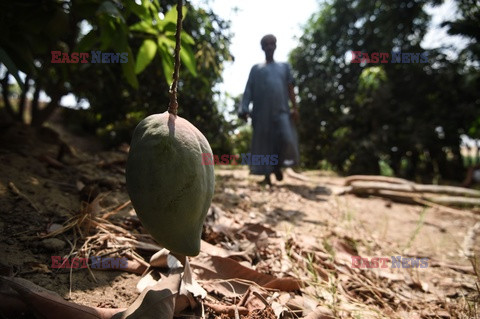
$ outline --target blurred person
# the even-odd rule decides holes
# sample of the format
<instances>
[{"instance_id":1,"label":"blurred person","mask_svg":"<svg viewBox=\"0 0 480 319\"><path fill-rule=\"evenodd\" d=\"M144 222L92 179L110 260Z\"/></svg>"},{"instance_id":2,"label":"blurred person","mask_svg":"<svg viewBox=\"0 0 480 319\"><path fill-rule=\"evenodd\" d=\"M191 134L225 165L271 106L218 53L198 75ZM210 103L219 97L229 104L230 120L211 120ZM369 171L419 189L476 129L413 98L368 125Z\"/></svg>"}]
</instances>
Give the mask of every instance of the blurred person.
<instances>
[{"instance_id":1,"label":"blurred person","mask_svg":"<svg viewBox=\"0 0 480 319\"><path fill-rule=\"evenodd\" d=\"M265 54L265 62L253 66L249 75L238 114L240 118L247 120L249 115L252 120L253 133L251 147L251 155L271 156L275 154L278 158L277 164L250 165L250 173L256 175L264 175L266 179L261 183L271 185L270 174L274 173L277 180L281 181L283 177L281 167L288 167L298 164L299 158L297 135L292 120L298 122L299 116L294 89L294 81L288 63L276 62L273 57L276 46L276 37L270 34L261 38L261 47ZM249 106L252 101L253 106L250 112ZM289 101L293 105L290 111Z\"/></svg>"}]
</instances>

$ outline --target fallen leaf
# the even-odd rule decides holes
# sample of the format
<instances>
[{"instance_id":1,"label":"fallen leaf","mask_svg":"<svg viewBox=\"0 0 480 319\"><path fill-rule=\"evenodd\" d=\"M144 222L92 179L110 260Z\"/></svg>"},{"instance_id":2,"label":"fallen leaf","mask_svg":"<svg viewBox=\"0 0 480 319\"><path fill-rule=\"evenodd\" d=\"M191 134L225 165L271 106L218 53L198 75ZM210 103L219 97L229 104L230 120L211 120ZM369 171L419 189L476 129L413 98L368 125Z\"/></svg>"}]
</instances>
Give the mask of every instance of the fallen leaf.
<instances>
[{"instance_id":1,"label":"fallen leaf","mask_svg":"<svg viewBox=\"0 0 480 319\"><path fill-rule=\"evenodd\" d=\"M314 299L305 294L302 295L304 296L296 295L292 298L288 300L286 304L289 309L294 310L298 310L303 312L303 315L307 315L311 312L312 312L317 308L318 304L318 302Z\"/></svg>"},{"instance_id":2,"label":"fallen leaf","mask_svg":"<svg viewBox=\"0 0 480 319\"><path fill-rule=\"evenodd\" d=\"M149 287L152 287L158 283L161 278L161 277L157 271L150 271L141 278L138 282L136 286L138 292L140 293L142 292Z\"/></svg>"},{"instance_id":3,"label":"fallen leaf","mask_svg":"<svg viewBox=\"0 0 480 319\"><path fill-rule=\"evenodd\" d=\"M274 312L276 317L278 318L282 317L281 316L284 312L288 312L288 308L278 302L274 301L275 302L272 302L271 306Z\"/></svg>"},{"instance_id":4,"label":"fallen leaf","mask_svg":"<svg viewBox=\"0 0 480 319\"><path fill-rule=\"evenodd\" d=\"M185 264L184 271L182 278L181 290L181 294L186 294L183 292L183 288L184 289L196 297L201 297L199 298L204 299L206 297L207 293L198 283L193 277L192 271L189 262L187 257Z\"/></svg>"},{"instance_id":5,"label":"fallen leaf","mask_svg":"<svg viewBox=\"0 0 480 319\"><path fill-rule=\"evenodd\" d=\"M25 302L36 315L43 318L60 319L64 318L75 319L110 319L115 314L123 310L124 309L110 309L89 307L66 301L60 296L53 292L36 285L29 281L21 278L15 278L0 276L0 281L4 284L10 287L17 292L21 300Z\"/></svg>"},{"instance_id":6,"label":"fallen leaf","mask_svg":"<svg viewBox=\"0 0 480 319\"><path fill-rule=\"evenodd\" d=\"M262 234L263 233L265 233L267 237L271 237L276 236L276 232L271 228L265 226L259 223L246 223L244 226L237 231L237 234L242 234L243 235L248 239L253 242L257 241Z\"/></svg>"},{"instance_id":7,"label":"fallen leaf","mask_svg":"<svg viewBox=\"0 0 480 319\"><path fill-rule=\"evenodd\" d=\"M133 319L137 318L148 319L152 318L159 319L172 319L175 312L175 304L178 293L181 280L181 269L174 269L163 279L158 282L153 286L146 288L134 302L133 304L124 311L115 315L112 319Z\"/></svg>"},{"instance_id":8,"label":"fallen leaf","mask_svg":"<svg viewBox=\"0 0 480 319\"><path fill-rule=\"evenodd\" d=\"M251 259L248 255L249 251L233 251L229 250L216 246L213 245L203 240L201 242L201 251L207 254L212 256L227 257L241 257L245 259L251 263Z\"/></svg>"},{"instance_id":9,"label":"fallen leaf","mask_svg":"<svg viewBox=\"0 0 480 319\"><path fill-rule=\"evenodd\" d=\"M215 291L227 296L237 296L245 293L251 282L255 283L265 288L276 289L283 291L294 291L300 289L300 280L291 277L281 278L277 278L271 275L260 273L244 266L232 259L215 256L210 256L202 254L197 257L193 258L191 262L191 266L195 273L198 280L208 281L202 283L203 287L210 291Z\"/></svg>"},{"instance_id":10,"label":"fallen leaf","mask_svg":"<svg viewBox=\"0 0 480 319\"><path fill-rule=\"evenodd\" d=\"M333 319L335 318L331 310L328 308L324 306L320 306L315 309L315 310L311 312L306 316L302 319Z\"/></svg>"},{"instance_id":11,"label":"fallen leaf","mask_svg":"<svg viewBox=\"0 0 480 319\"><path fill-rule=\"evenodd\" d=\"M152 267L165 268L171 268L169 269L177 268L181 268L182 266L181 262L176 258L172 255L171 255L169 250L163 248L152 256L150 260L150 264Z\"/></svg>"}]
</instances>

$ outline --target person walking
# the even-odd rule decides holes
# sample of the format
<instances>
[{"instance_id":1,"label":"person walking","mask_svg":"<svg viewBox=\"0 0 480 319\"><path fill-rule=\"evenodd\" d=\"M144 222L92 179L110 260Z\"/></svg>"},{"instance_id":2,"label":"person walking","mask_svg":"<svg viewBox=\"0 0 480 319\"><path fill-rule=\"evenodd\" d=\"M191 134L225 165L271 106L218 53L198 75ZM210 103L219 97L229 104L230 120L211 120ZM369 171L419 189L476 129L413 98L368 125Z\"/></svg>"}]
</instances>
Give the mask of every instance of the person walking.
<instances>
[{"instance_id":1,"label":"person walking","mask_svg":"<svg viewBox=\"0 0 480 319\"><path fill-rule=\"evenodd\" d=\"M299 160L298 144L296 131L292 121L298 122L299 116L294 89L294 81L288 63L276 62L273 57L277 41L274 35L270 34L261 38L261 47L265 54L265 62L253 66L250 72L238 113L239 117L245 120L250 116L252 120L253 133L251 147L251 155L269 156L276 155L278 160L276 165L262 163L262 165L250 165L250 173L256 175L264 175L265 179L262 183L271 185L270 175L274 173L277 180L281 181L283 177L281 167L288 167L298 164ZM290 111L289 100L293 106ZM250 112L250 103L254 104Z\"/></svg>"}]
</instances>

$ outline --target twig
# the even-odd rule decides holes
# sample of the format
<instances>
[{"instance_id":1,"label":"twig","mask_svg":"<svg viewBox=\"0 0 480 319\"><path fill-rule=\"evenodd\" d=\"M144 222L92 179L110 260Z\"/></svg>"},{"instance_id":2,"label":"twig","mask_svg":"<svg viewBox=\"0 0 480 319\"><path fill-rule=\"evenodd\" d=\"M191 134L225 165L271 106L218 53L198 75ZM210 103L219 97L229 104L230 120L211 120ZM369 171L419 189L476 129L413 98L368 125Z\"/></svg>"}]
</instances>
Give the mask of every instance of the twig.
<instances>
[{"instance_id":1,"label":"twig","mask_svg":"<svg viewBox=\"0 0 480 319\"><path fill-rule=\"evenodd\" d=\"M259 293L256 291L251 292L258 298L259 298L266 307L270 306L270 305L266 299Z\"/></svg>"},{"instance_id":2,"label":"twig","mask_svg":"<svg viewBox=\"0 0 480 319\"><path fill-rule=\"evenodd\" d=\"M235 311L239 311L237 312L242 315L247 315L249 312L247 308L245 307L238 307L235 305L229 305L215 304L207 302L203 303L208 307L212 309L215 313L223 314L227 314L230 316L235 316Z\"/></svg>"},{"instance_id":3,"label":"twig","mask_svg":"<svg viewBox=\"0 0 480 319\"><path fill-rule=\"evenodd\" d=\"M131 202L129 199L128 201L123 204L122 204L113 210L104 214L101 218L106 220L108 218L113 215L117 213L124 208L131 204Z\"/></svg>"},{"instance_id":4,"label":"twig","mask_svg":"<svg viewBox=\"0 0 480 319\"><path fill-rule=\"evenodd\" d=\"M17 188L13 182L9 182L8 185L11 191L16 195L22 198L28 202L38 213L41 213L41 211L28 196L23 193Z\"/></svg>"},{"instance_id":5,"label":"twig","mask_svg":"<svg viewBox=\"0 0 480 319\"><path fill-rule=\"evenodd\" d=\"M168 112L174 115L177 115L178 104L177 99L177 87L179 75L180 61L180 51L182 23L182 10L183 0L178 0L177 5L177 11L178 15L177 18L176 35L175 33L176 43L174 53L174 66L173 81L169 92L170 96L170 102Z\"/></svg>"}]
</instances>

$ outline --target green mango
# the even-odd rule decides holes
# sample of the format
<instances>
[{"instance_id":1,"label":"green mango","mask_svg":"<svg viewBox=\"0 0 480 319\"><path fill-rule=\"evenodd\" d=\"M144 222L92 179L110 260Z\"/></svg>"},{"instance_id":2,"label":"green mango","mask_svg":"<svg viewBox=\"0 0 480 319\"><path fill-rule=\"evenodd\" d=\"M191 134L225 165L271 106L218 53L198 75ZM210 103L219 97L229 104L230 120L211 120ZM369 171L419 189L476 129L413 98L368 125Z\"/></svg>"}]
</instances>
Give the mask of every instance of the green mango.
<instances>
[{"instance_id":1,"label":"green mango","mask_svg":"<svg viewBox=\"0 0 480 319\"><path fill-rule=\"evenodd\" d=\"M200 250L202 227L213 196L214 188L214 165L202 165L202 153L212 153L211 147L203 134L188 121L178 116L166 112L164 113L151 115L140 122L135 129L130 147L126 168L126 179L127 189L133 206L139 218L146 229L160 245L176 253L188 256L197 256Z\"/></svg>"}]
</instances>

